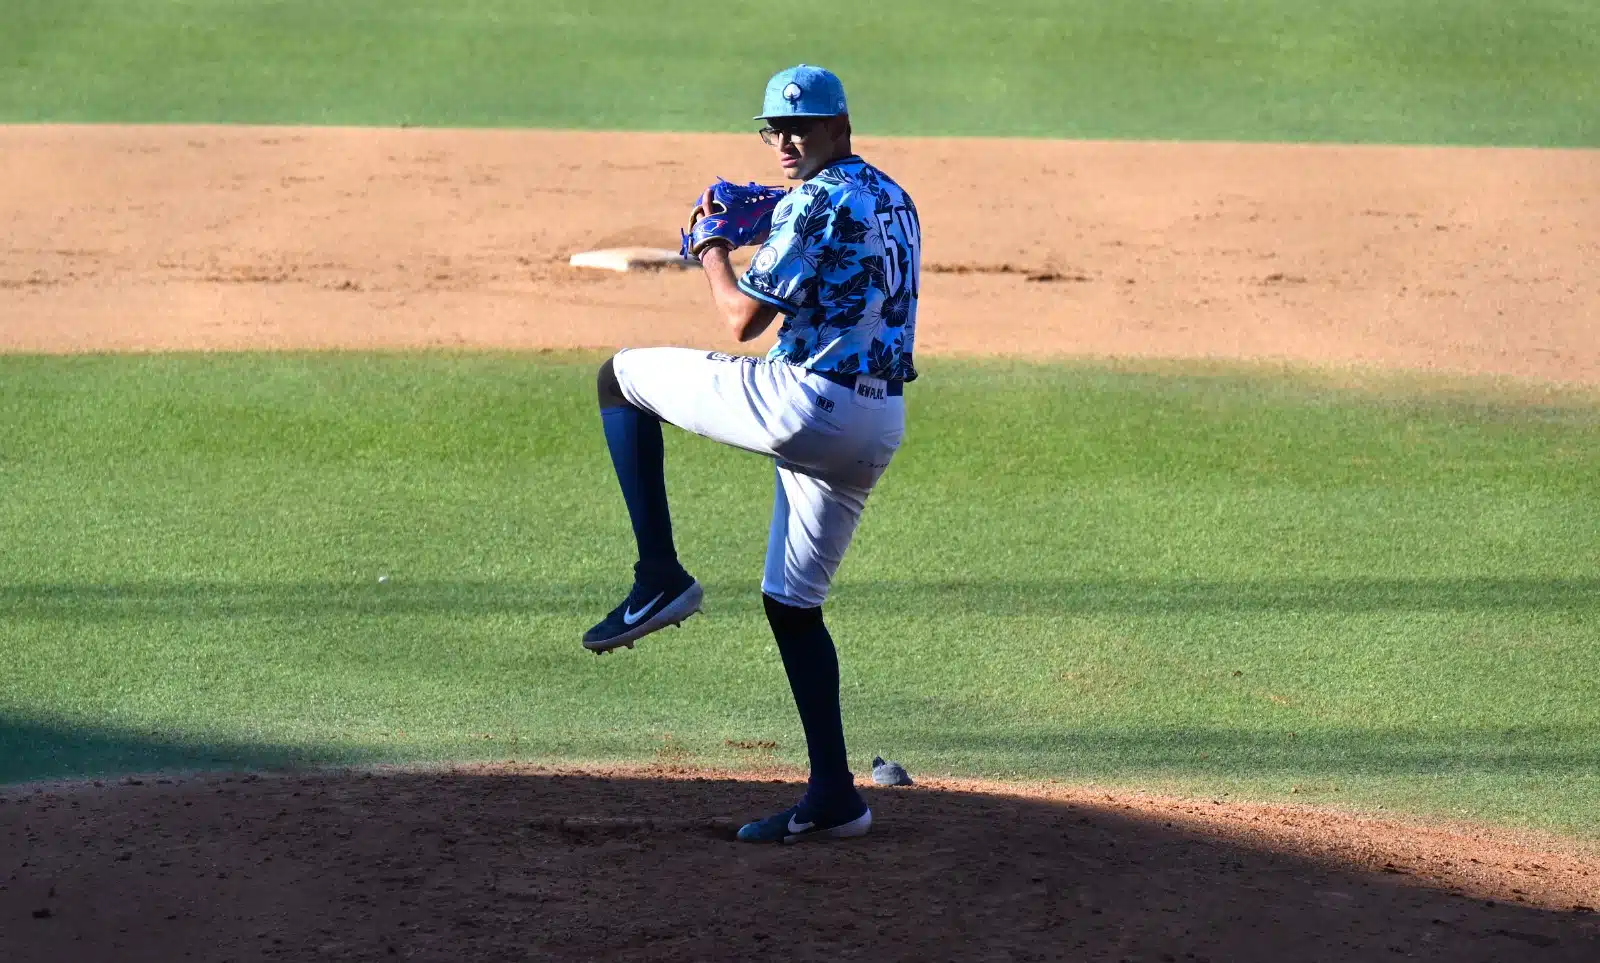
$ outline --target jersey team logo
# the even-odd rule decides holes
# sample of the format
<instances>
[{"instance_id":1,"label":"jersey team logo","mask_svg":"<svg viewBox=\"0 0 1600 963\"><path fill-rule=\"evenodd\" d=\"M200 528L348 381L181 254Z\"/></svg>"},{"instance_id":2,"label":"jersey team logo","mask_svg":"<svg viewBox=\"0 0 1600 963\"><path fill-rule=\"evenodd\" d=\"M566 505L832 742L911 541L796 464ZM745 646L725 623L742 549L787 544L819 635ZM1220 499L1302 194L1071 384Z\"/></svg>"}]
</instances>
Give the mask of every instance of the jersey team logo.
<instances>
[{"instance_id":1,"label":"jersey team logo","mask_svg":"<svg viewBox=\"0 0 1600 963\"><path fill-rule=\"evenodd\" d=\"M775 267L779 257L778 252L770 246L764 245L753 259L752 266L756 272L768 273Z\"/></svg>"}]
</instances>

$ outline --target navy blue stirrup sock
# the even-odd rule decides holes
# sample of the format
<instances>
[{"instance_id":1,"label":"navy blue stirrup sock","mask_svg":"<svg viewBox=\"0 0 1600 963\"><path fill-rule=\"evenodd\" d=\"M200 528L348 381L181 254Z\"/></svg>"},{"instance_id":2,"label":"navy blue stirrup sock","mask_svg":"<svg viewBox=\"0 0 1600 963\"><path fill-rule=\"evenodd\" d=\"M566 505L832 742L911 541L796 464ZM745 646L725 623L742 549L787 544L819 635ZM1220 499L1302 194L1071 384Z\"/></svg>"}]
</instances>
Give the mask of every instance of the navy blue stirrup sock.
<instances>
[{"instance_id":1,"label":"navy blue stirrup sock","mask_svg":"<svg viewBox=\"0 0 1600 963\"><path fill-rule=\"evenodd\" d=\"M808 796L812 802L825 806L855 802L857 798L848 764L839 695L840 676L835 645L824 624L820 608L792 607L763 594L764 609L777 642L805 734L811 771Z\"/></svg>"},{"instance_id":2,"label":"navy blue stirrup sock","mask_svg":"<svg viewBox=\"0 0 1600 963\"><path fill-rule=\"evenodd\" d=\"M675 574L682 571L675 549L664 477L664 446L659 418L635 407L627 405L602 408L600 412L606 441L630 517L637 544L641 570L663 575Z\"/></svg>"}]
</instances>

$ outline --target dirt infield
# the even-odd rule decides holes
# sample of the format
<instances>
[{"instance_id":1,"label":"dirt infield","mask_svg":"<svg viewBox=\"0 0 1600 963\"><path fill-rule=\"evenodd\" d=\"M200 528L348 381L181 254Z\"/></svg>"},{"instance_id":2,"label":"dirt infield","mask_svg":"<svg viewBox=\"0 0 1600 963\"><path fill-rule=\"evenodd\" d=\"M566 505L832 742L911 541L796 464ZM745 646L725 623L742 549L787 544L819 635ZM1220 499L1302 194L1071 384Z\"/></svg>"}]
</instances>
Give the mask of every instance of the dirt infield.
<instances>
[{"instance_id":1,"label":"dirt infield","mask_svg":"<svg viewBox=\"0 0 1600 963\"><path fill-rule=\"evenodd\" d=\"M0 126L0 217L7 227L0 267L0 351L42 351L458 345L529 348L675 343L734 349L709 318L702 279L690 273L619 278L566 266L572 252L631 243L673 247L689 204L711 177L774 180L766 150L754 136L216 128L65 128ZM1600 151L1557 151L864 139L859 149L907 185L921 208L927 250L918 352L1244 358L1402 367L1596 383L1600 369Z\"/></svg>"},{"instance_id":2,"label":"dirt infield","mask_svg":"<svg viewBox=\"0 0 1600 963\"><path fill-rule=\"evenodd\" d=\"M734 845L735 822L790 803L797 786L741 775L660 770L568 773L505 765L419 773L148 779L124 786L0 787L0 960L347 959L889 959L1221 961L1600 959L1600 861L1590 849L1475 829L1428 828L1297 809L1107 796L1081 789L942 782L872 795L879 826L864 841L784 850ZM531 348L676 343L750 352L716 334L698 275L680 272L619 276L567 267L572 252L631 243L673 247L686 206L710 177L773 180L755 137L225 128L0 128L0 352L41 352L457 346ZM1600 385L1600 153L865 139L861 152L893 173L919 200L927 239L918 353L1252 359L1434 370Z\"/></svg>"},{"instance_id":3,"label":"dirt infield","mask_svg":"<svg viewBox=\"0 0 1600 963\"><path fill-rule=\"evenodd\" d=\"M519 767L472 767L431 774L210 778L22 794L0 806L0 956L8 960L749 960L754 959L1278 961L1425 959L1471 961L1600 959L1600 923L1592 912L1600 876L1573 856L1520 849L1487 836L1377 824L1380 832L1311 812L1111 797L1059 788L997 794L995 788L954 782L869 792L879 824L865 840L784 848L741 844L730 839L737 820L788 804L797 784L674 770L569 773Z\"/></svg>"}]
</instances>

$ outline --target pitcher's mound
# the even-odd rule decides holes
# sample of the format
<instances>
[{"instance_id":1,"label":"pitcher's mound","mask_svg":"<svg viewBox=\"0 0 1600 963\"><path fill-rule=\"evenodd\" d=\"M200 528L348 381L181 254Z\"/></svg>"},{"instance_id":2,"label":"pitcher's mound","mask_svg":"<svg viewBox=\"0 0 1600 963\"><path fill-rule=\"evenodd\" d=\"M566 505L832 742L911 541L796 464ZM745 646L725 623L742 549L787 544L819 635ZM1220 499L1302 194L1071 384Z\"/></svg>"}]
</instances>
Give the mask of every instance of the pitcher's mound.
<instances>
[{"instance_id":1,"label":"pitcher's mound","mask_svg":"<svg viewBox=\"0 0 1600 963\"><path fill-rule=\"evenodd\" d=\"M1600 937L1588 907L1600 876L1581 856L1534 854L1464 836L1278 810L1119 799L1080 790L999 796L936 780L909 789L866 790L876 818L871 835L859 840L780 847L737 843L738 823L788 806L802 788L796 783L667 771L577 773L500 765L421 773L150 779L109 788L0 791L0 960L261 960L942 960L1339 961L1419 958L1458 961L1600 959Z\"/></svg>"}]
</instances>

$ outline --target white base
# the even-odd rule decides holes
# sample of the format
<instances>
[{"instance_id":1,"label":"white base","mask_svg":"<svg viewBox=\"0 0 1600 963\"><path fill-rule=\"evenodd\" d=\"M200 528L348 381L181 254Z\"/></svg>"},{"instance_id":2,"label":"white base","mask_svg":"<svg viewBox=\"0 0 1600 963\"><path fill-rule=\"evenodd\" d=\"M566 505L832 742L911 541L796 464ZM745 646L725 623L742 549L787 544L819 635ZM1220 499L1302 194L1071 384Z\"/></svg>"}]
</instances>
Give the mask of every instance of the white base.
<instances>
[{"instance_id":1,"label":"white base","mask_svg":"<svg viewBox=\"0 0 1600 963\"><path fill-rule=\"evenodd\" d=\"M687 268L698 267L698 261L681 257L676 250L641 247L622 247L582 252L572 255L569 261L571 266L593 268L621 272L637 270L657 270L667 268Z\"/></svg>"}]
</instances>

